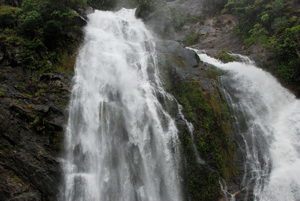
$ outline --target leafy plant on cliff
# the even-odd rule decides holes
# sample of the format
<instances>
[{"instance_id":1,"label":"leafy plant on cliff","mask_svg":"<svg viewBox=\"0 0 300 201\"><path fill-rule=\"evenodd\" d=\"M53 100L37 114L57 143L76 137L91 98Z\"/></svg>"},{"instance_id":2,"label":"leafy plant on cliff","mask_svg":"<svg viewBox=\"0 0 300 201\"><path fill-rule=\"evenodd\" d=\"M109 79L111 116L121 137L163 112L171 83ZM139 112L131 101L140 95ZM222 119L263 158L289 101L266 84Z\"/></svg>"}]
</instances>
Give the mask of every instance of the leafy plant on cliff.
<instances>
[{"instance_id":1,"label":"leafy plant on cliff","mask_svg":"<svg viewBox=\"0 0 300 201\"><path fill-rule=\"evenodd\" d=\"M225 50L227 49L222 48L221 53L218 57L217 55L217 59L218 59L225 63L231 62L235 61L234 57L228 54L229 53Z\"/></svg>"},{"instance_id":2,"label":"leafy plant on cliff","mask_svg":"<svg viewBox=\"0 0 300 201\"><path fill-rule=\"evenodd\" d=\"M17 46L19 50L23 50L19 53L19 65L20 63L31 69L46 72L53 71L53 64L57 64L64 52L74 45L79 43L83 35L80 27L84 25L80 22L78 14L73 10L77 10L81 7L86 5L86 0L72 0L65 2L54 0L24 0L21 8L16 8L5 5L0 5L0 27L4 33L5 41L5 49L15 50Z\"/></svg>"},{"instance_id":3,"label":"leafy plant on cliff","mask_svg":"<svg viewBox=\"0 0 300 201\"><path fill-rule=\"evenodd\" d=\"M194 45L197 41L199 38L199 33L195 33L195 32L194 28L189 35L186 35L185 40L186 45L189 46Z\"/></svg>"},{"instance_id":4,"label":"leafy plant on cliff","mask_svg":"<svg viewBox=\"0 0 300 201\"><path fill-rule=\"evenodd\" d=\"M11 28L15 27L17 23L16 18L16 14L22 9L18 8L5 5L1 5L0 8L0 28L4 29L7 28Z\"/></svg>"},{"instance_id":5,"label":"leafy plant on cliff","mask_svg":"<svg viewBox=\"0 0 300 201\"><path fill-rule=\"evenodd\" d=\"M226 4L223 8L222 13L232 13L238 15L239 19L239 23L235 30L235 32L243 37L246 45L250 46L257 43L272 52L276 61L277 65L272 67L268 66L267 68L272 71L285 81L298 86L300 85L300 36L299 1L295 0L262 0L258 1L250 0L252 1L244 0L228 0Z\"/></svg>"},{"instance_id":6,"label":"leafy plant on cliff","mask_svg":"<svg viewBox=\"0 0 300 201\"><path fill-rule=\"evenodd\" d=\"M5 95L4 90L2 89L0 89L0 97L4 97Z\"/></svg>"}]
</instances>

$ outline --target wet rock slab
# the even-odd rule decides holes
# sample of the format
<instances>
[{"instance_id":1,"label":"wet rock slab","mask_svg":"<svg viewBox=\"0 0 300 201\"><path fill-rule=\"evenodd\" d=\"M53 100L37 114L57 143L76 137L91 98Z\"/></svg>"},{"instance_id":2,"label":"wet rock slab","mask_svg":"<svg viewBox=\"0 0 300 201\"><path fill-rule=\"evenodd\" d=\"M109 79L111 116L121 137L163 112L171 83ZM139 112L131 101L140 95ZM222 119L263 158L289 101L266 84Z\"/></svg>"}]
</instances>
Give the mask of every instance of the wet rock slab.
<instances>
[{"instance_id":1,"label":"wet rock slab","mask_svg":"<svg viewBox=\"0 0 300 201\"><path fill-rule=\"evenodd\" d=\"M22 67L3 66L0 70L0 170L0 200L20 200L24 201L43 200L57 200L57 195L59 191L59 186L61 178L61 171L58 159L63 138L63 127L66 121L66 107L68 103L72 76L68 74L57 73L47 74L38 74Z\"/></svg>"}]
</instances>

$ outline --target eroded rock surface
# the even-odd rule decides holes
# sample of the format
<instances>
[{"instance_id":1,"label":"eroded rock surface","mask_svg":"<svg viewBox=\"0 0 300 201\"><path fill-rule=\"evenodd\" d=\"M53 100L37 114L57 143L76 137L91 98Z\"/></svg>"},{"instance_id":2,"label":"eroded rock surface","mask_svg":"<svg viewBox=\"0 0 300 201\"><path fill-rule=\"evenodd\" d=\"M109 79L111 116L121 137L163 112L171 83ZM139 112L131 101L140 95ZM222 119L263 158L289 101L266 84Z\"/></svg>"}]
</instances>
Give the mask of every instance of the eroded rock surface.
<instances>
[{"instance_id":1,"label":"eroded rock surface","mask_svg":"<svg viewBox=\"0 0 300 201\"><path fill-rule=\"evenodd\" d=\"M20 67L2 66L0 70L0 159L0 200L25 200L57 200L56 195L58 194L61 176L60 164L58 160L58 154L60 151L63 139L63 128L66 118L66 106L69 100L70 87L72 75L59 73L49 74L37 74L25 68Z\"/></svg>"},{"instance_id":2,"label":"eroded rock surface","mask_svg":"<svg viewBox=\"0 0 300 201\"><path fill-rule=\"evenodd\" d=\"M179 113L174 114L179 132L180 140L182 144L183 162L185 171L183 185L185 195L188 200L216 200L222 197L219 181L222 177L228 181L228 190L233 193L241 191L239 184L242 178L244 157L241 147L243 139L239 138L234 131L229 122L231 121L223 95L220 90L220 83L218 79L220 72L212 66L206 63L201 62L195 52L185 48L175 41L158 41L156 47L158 55L158 64L164 84L167 91L174 95L178 101L184 108L183 113L185 121ZM190 133L187 128L187 121L193 124L194 132ZM218 143L216 150L210 146L215 143ZM221 154L228 151L230 157ZM221 158L218 163L216 157L218 154ZM211 122L207 121L211 117Z\"/></svg>"},{"instance_id":3,"label":"eroded rock surface","mask_svg":"<svg viewBox=\"0 0 300 201\"><path fill-rule=\"evenodd\" d=\"M194 16L202 14L202 0L167 0L167 4L168 6L177 8L178 12L182 15L189 15Z\"/></svg>"}]
</instances>

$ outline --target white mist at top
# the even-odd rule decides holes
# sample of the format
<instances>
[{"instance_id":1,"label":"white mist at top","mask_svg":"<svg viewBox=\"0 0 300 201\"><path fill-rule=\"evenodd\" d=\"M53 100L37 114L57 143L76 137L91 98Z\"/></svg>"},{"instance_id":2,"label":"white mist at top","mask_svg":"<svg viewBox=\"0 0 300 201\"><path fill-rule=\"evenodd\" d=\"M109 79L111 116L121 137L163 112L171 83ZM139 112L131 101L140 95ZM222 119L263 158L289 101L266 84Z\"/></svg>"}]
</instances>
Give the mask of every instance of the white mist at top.
<instances>
[{"instance_id":1,"label":"white mist at top","mask_svg":"<svg viewBox=\"0 0 300 201\"><path fill-rule=\"evenodd\" d=\"M178 172L180 160L178 150L179 145L175 122L165 110L156 97L158 93L167 100L169 96L160 86L160 82L157 71L155 46L152 35L145 27L141 20L137 20L134 15L135 10L123 9L115 13L111 12L96 11L89 16L89 22L85 29L86 34L84 44L79 53L76 63L76 72L69 110L69 118L66 130L66 154L63 165L65 182L60 200L112 201L131 200L149 201L168 200L181 200L181 192Z\"/></svg>"}]
</instances>

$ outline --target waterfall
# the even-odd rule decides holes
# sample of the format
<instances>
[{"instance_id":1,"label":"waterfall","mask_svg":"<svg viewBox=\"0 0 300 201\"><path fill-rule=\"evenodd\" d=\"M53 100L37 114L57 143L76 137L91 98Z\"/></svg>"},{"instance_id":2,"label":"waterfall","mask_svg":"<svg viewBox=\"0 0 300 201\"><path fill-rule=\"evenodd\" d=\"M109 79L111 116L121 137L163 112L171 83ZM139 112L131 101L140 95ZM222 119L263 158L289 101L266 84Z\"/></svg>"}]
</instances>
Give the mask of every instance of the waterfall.
<instances>
[{"instance_id":1,"label":"waterfall","mask_svg":"<svg viewBox=\"0 0 300 201\"><path fill-rule=\"evenodd\" d=\"M283 201L300 200L300 101L290 92L279 84L273 76L263 70L256 67L250 62L245 63L235 62L224 64L219 61L199 52L201 60L215 66L224 72L220 79L226 92L226 98L236 119L233 123L241 135L244 140L246 153L245 160L245 175L241 185L249 190L249 194L253 194L254 200L265 201Z\"/></svg>"},{"instance_id":2,"label":"waterfall","mask_svg":"<svg viewBox=\"0 0 300 201\"><path fill-rule=\"evenodd\" d=\"M66 132L65 148L66 152L63 162L64 182L59 200L82 201L119 201L137 201L182 200L181 194L179 170L180 162L178 131L174 121L155 96L159 94L167 101L173 97L165 92L161 85L158 74L154 38L141 21L135 18L135 10L123 9L117 12L96 11L89 15L89 21L85 29L86 34L84 43L81 48L77 57L73 89L69 106L69 117Z\"/></svg>"}]
</instances>

